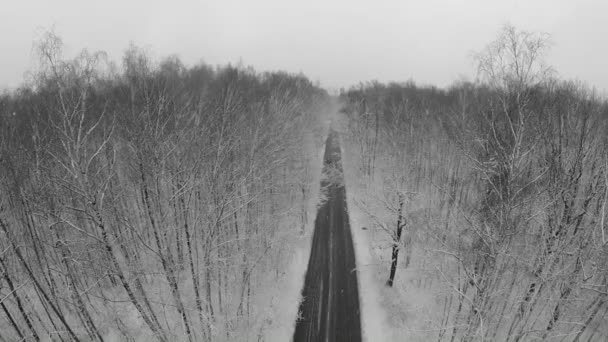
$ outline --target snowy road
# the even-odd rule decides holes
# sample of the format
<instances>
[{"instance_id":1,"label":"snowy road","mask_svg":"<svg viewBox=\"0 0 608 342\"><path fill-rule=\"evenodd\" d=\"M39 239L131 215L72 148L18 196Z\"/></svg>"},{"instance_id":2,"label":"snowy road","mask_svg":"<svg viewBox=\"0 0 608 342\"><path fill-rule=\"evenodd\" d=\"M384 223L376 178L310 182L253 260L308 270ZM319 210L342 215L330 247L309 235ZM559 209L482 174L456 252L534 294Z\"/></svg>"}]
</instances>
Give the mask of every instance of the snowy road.
<instances>
[{"instance_id":1,"label":"snowy road","mask_svg":"<svg viewBox=\"0 0 608 342\"><path fill-rule=\"evenodd\" d=\"M337 134L332 131L327 140L324 161L324 178L320 184L328 200L319 208L316 219L311 252L303 290L299 316L293 337L293 341L361 341L361 329L358 286L354 248L346 206L346 197L342 173L341 156Z\"/></svg>"}]
</instances>

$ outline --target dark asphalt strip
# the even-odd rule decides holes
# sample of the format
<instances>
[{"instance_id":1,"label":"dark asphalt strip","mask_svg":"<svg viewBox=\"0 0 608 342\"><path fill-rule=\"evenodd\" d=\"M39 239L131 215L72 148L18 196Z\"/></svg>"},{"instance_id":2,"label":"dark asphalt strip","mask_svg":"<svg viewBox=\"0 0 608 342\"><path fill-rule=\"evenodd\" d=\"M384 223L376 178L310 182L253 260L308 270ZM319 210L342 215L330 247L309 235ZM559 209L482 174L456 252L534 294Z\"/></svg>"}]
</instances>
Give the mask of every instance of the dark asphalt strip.
<instances>
[{"instance_id":1,"label":"dark asphalt strip","mask_svg":"<svg viewBox=\"0 0 608 342\"><path fill-rule=\"evenodd\" d=\"M307 341L361 341L361 331L358 286L354 249L346 205L346 196L342 174L341 158L337 135L333 130L327 140L324 161L324 172L326 176L321 183L322 190L327 194L327 201L319 207L316 219L310 257L302 294L302 300L299 310L299 315L293 338L294 342Z\"/></svg>"}]
</instances>

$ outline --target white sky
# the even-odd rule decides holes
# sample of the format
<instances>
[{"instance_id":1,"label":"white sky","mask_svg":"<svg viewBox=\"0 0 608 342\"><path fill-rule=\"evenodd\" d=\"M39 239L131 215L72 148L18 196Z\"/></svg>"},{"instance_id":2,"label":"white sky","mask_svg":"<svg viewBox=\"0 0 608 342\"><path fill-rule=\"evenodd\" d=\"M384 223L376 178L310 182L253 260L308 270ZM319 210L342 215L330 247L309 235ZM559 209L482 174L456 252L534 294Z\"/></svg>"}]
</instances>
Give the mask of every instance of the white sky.
<instances>
[{"instance_id":1,"label":"white sky","mask_svg":"<svg viewBox=\"0 0 608 342\"><path fill-rule=\"evenodd\" d=\"M55 25L55 32L63 38L69 56L84 48L107 51L112 59L119 61L130 40L149 49L157 58L176 53L188 66L201 60L213 65L240 61L259 70L284 70L292 72L303 72L326 87L335 88L373 79L381 81L404 81L411 78L420 83L445 86L463 75L472 76L474 69L470 56L472 51L479 50L495 38L501 27L508 21L519 28L550 33L555 44L547 60L563 77L584 80L604 91L608 88L608 0L379 0L369 1L347 0L332 1L328 0L174 0L170 1L134 0L24 0L14 1L2 0L8 2L0 7L0 88L15 87L22 81L24 72L33 66L32 43L42 29Z\"/></svg>"}]
</instances>

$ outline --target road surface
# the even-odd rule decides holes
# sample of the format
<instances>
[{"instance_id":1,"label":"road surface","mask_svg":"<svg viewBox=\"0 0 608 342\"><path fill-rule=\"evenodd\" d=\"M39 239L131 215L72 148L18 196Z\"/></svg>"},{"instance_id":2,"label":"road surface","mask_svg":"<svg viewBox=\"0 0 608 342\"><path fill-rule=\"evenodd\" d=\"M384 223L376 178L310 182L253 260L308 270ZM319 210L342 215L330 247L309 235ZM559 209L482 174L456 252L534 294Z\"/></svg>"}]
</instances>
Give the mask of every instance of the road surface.
<instances>
[{"instance_id":1,"label":"road surface","mask_svg":"<svg viewBox=\"0 0 608 342\"><path fill-rule=\"evenodd\" d=\"M323 171L325 175L321 183L322 190L327 196L327 201L319 208L315 222L311 252L303 289L299 315L293 338L293 342L310 341L361 341L361 331L358 286L355 257L346 204L346 197L342 173L341 156L337 135L333 130L327 139Z\"/></svg>"}]
</instances>

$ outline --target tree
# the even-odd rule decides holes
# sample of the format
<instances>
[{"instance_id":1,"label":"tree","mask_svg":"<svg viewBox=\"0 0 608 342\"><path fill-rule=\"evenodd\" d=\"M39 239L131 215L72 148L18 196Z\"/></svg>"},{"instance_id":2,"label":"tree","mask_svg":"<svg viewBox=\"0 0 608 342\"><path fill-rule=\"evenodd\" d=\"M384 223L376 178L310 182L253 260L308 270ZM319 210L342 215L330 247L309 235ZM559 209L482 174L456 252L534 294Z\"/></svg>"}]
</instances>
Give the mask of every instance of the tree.
<instances>
[{"instance_id":1,"label":"tree","mask_svg":"<svg viewBox=\"0 0 608 342\"><path fill-rule=\"evenodd\" d=\"M17 92L0 98L0 267L0 340L28 339L105 340L114 335L165 341L173 339L209 341L219 339L244 340L247 334L264 332L268 311L256 305L265 287L274 286L289 265L281 241L298 235L301 223L289 215L307 206L307 195L313 185L305 177L317 151L302 146L303 136L319 131L315 118L327 94L300 75L281 73L257 74L252 68L212 67L202 64L188 68L175 55L156 64L143 49L130 45L123 59L123 72L113 70L104 53L83 51L72 59L62 56L62 39L52 32L44 34L37 46L40 61L34 83ZM20 113L15 116L6 116L6 109Z\"/></svg>"}]
</instances>

